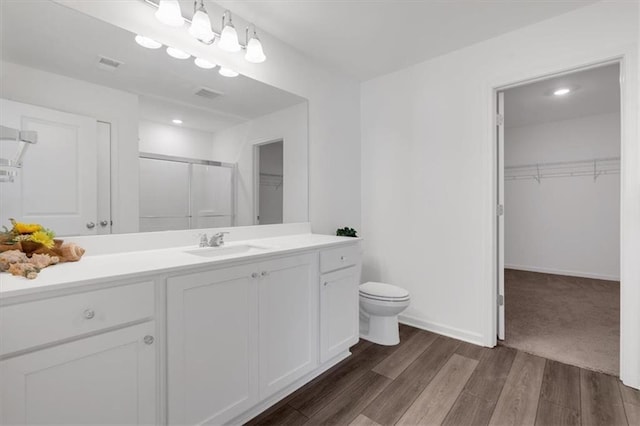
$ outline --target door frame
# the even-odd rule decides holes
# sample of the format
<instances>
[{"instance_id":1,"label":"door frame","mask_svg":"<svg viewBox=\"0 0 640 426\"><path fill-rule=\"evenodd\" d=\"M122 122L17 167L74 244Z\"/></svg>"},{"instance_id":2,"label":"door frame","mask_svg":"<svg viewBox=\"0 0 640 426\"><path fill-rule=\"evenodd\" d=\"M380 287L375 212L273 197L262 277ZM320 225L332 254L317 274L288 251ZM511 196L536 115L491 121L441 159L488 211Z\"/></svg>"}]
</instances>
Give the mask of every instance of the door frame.
<instances>
[{"instance_id":1,"label":"door frame","mask_svg":"<svg viewBox=\"0 0 640 426\"><path fill-rule=\"evenodd\" d=\"M492 347L497 344L498 323L497 319L498 277L498 253L497 224L498 184L496 106L498 92L514 87L581 70L618 62L620 66L621 84L621 157L620 254L620 308L621 312L620 333L620 379L629 386L640 388L640 343L636 332L640 324L640 266L635 258L640 247L640 242L636 241L640 233L634 221L640 210L636 198L640 193L640 150L637 143L638 109L637 46L624 46L620 48L590 52L586 57L557 60L545 66L532 66L530 70L521 70L510 77L503 77L487 83L486 88L490 99L487 135L489 160L488 169L490 176L488 213L489 217L485 243L489 246L489 254L486 259L489 279L485 293L488 297L485 321L486 345Z\"/></svg>"},{"instance_id":2,"label":"door frame","mask_svg":"<svg viewBox=\"0 0 640 426\"><path fill-rule=\"evenodd\" d=\"M260 191L260 147L269 144L282 142L283 146L283 165L284 163L284 138L277 138L255 143L253 145L253 170L252 168L253 176L253 208L252 225L260 225L259 220L259 203L260 199L259 195Z\"/></svg>"},{"instance_id":3,"label":"door frame","mask_svg":"<svg viewBox=\"0 0 640 426\"><path fill-rule=\"evenodd\" d=\"M551 79L561 76L617 64L619 68L619 77L622 81L622 63L620 58L547 76L517 83L509 86L496 89L495 93L496 111L496 180L497 210L496 214L497 220L496 238L497 254L496 271L497 277L497 296L498 300L497 313L498 320L497 329L498 340L504 340L506 336L506 326L505 309L506 301L504 276L505 260L504 194L505 188L504 173L505 167L504 163L505 125L504 121L505 111L504 95L507 90L537 82ZM621 159L620 181L624 172ZM622 119L619 125L622 135ZM621 101L620 118L623 114ZM622 84L619 89L622 98ZM619 231L622 235L622 226ZM620 215L623 210L620 208Z\"/></svg>"}]
</instances>

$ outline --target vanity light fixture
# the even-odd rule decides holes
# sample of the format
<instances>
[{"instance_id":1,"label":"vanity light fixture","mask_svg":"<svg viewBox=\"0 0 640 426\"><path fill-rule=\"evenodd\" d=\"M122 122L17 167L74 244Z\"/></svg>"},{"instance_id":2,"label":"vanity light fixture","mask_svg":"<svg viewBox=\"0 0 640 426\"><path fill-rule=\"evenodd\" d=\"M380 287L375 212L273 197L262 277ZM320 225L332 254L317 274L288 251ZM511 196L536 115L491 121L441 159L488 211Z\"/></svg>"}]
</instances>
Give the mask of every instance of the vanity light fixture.
<instances>
[{"instance_id":1,"label":"vanity light fixture","mask_svg":"<svg viewBox=\"0 0 640 426\"><path fill-rule=\"evenodd\" d=\"M135 41L141 46L150 49L157 49L163 46L162 45L162 44L148 37L147 37L140 35L136 35L135 37Z\"/></svg>"},{"instance_id":2,"label":"vanity light fixture","mask_svg":"<svg viewBox=\"0 0 640 426\"><path fill-rule=\"evenodd\" d=\"M566 87L564 88L560 88L554 91L553 94L553 95L558 96L563 96L568 94L572 91L570 88L566 88Z\"/></svg>"},{"instance_id":3,"label":"vanity light fixture","mask_svg":"<svg viewBox=\"0 0 640 426\"><path fill-rule=\"evenodd\" d=\"M171 121L175 124L178 124L179 125L183 123L183 121L179 119L174 119Z\"/></svg>"},{"instance_id":4,"label":"vanity light fixture","mask_svg":"<svg viewBox=\"0 0 640 426\"><path fill-rule=\"evenodd\" d=\"M204 0L196 0L194 3L194 13L189 30L190 34L197 39L207 44L213 43L215 36L211 28L211 22L204 5Z\"/></svg>"},{"instance_id":5,"label":"vanity light fixture","mask_svg":"<svg viewBox=\"0 0 640 426\"><path fill-rule=\"evenodd\" d=\"M222 20L222 31L220 36L219 47L223 50L230 52L237 52L241 50L241 45L239 44L238 37L237 33L233 24L231 14L229 10L226 10L223 15Z\"/></svg>"},{"instance_id":6,"label":"vanity light fixture","mask_svg":"<svg viewBox=\"0 0 640 426\"><path fill-rule=\"evenodd\" d=\"M221 67L219 70L219 74L225 77L236 77L240 74L239 73L231 69L227 68L221 66Z\"/></svg>"},{"instance_id":7,"label":"vanity light fixture","mask_svg":"<svg viewBox=\"0 0 640 426\"><path fill-rule=\"evenodd\" d=\"M205 59L201 58L195 58L194 62L196 66L197 66L204 69L212 69L216 67L217 65Z\"/></svg>"},{"instance_id":8,"label":"vanity light fixture","mask_svg":"<svg viewBox=\"0 0 640 426\"><path fill-rule=\"evenodd\" d=\"M246 29L246 38L247 42L245 58L248 62L255 63L263 63L266 59L261 42L257 36L255 25L251 24L251 26Z\"/></svg>"},{"instance_id":9,"label":"vanity light fixture","mask_svg":"<svg viewBox=\"0 0 640 426\"><path fill-rule=\"evenodd\" d=\"M178 59L188 59L191 55L179 49L172 47L167 47L167 54L172 57Z\"/></svg>"},{"instance_id":10,"label":"vanity light fixture","mask_svg":"<svg viewBox=\"0 0 640 426\"><path fill-rule=\"evenodd\" d=\"M184 18L183 18L178 0L159 0L158 8L155 14L156 18L161 22L169 26L179 27L184 24Z\"/></svg>"},{"instance_id":11,"label":"vanity light fixture","mask_svg":"<svg viewBox=\"0 0 640 426\"><path fill-rule=\"evenodd\" d=\"M239 43L238 34L233 24L231 12L226 9L222 16L222 29L220 34L211 28L211 19L205 7L204 0L194 0L194 12L192 20L182 17L179 0L139 0L156 9L155 15L159 21L172 26L182 26L186 21L189 25L188 33L202 43L210 45L218 38L218 47L222 50L233 53L245 50L244 59L252 63L263 63L266 59L262 43L258 37L255 25L251 24L245 31L246 39L244 44ZM161 43L140 35L135 38L137 43L144 47L155 49L162 47ZM180 59L186 59L192 56L176 48L168 47L167 52L170 56ZM196 58L195 65L205 69L212 69L218 65L200 58ZM219 70L220 74L229 77L234 77L240 74L230 69Z\"/></svg>"}]
</instances>

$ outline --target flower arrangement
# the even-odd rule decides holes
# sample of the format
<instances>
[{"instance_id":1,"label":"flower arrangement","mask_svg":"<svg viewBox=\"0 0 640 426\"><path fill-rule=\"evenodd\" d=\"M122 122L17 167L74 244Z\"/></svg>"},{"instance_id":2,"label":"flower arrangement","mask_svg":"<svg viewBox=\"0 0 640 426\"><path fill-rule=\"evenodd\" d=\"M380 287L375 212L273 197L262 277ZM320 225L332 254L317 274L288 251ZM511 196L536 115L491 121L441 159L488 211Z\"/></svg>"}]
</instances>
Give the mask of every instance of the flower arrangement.
<instances>
[{"instance_id":1,"label":"flower arrangement","mask_svg":"<svg viewBox=\"0 0 640 426\"><path fill-rule=\"evenodd\" d=\"M12 226L11 230L4 227L4 232L0 233L0 272L8 272L14 275L32 279L36 278L41 270L51 265L67 262L74 262L80 260L85 250L74 243L65 243L61 240L55 238L55 233L39 224L18 222L14 219L10 219Z\"/></svg>"},{"instance_id":2,"label":"flower arrangement","mask_svg":"<svg viewBox=\"0 0 640 426\"><path fill-rule=\"evenodd\" d=\"M52 230L45 228L39 224L31 224L19 222L12 218L10 220L12 224L12 229L8 230L5 226L5 234L9 236L5 243L11 243L24 242L24 241L36 243L41 245L48 249L54 248L55 243L54 239L56 234Z\"/></svg>"}]
</instances>

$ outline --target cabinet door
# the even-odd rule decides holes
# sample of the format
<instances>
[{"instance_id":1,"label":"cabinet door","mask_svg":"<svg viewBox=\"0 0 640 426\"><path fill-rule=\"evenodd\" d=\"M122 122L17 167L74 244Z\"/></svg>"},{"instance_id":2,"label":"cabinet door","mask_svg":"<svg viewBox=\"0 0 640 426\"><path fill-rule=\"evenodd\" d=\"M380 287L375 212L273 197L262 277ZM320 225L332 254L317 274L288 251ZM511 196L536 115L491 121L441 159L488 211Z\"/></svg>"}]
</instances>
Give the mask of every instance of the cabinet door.
<instances>
[{"instance_id":1,"label":"cabinet door","mask_svg":"<svg viewBox=\"0 0 640 426\"><path fill-rule=\"evenodd\" d=\"M262 263L260 265L261 276L260 283L260 397L264 398L283 388L317 367L318 341L318 262L316 253L306 255L294 256Z\"/></svg>"},{"instance_id":2,"label":"cabinet door","mask_svg":"<svg viewBox=\"0 0 640 426\"><path fill-rule=\"evenodd\" d=\"M156 424L156 344L148 336L154 337L156 323L148 322L7 359L0 362L0 424Z\"/></svg>"},{"instance_id":3,"label":"cabinet door","mask_svg":"<svg viewBox=\"0 0 640 426\"><path fill-rule=\"evenodd\" d=\"M320 280L321 284L320 297L320 343L321 347L320 360L324 362L346 350L357 342L359 338L359 301L358 284L359 278L358 267L351 267L322 275Z\"/></svg>"},{"instance_id":4,"label":"cabinet door","mask_svg":"<svg viewBox=\"0 0 640 426\"><path fill-rule=\"evenodd\" d=\"M258 325L257 318L258 306L257 289L258 279L250 277L256 266L239 266L170 278L167 284L168 306L168 385L169 423L182 425L206 423L223 424L258 402L258 365Z\"/></svg>"}]
</instances>

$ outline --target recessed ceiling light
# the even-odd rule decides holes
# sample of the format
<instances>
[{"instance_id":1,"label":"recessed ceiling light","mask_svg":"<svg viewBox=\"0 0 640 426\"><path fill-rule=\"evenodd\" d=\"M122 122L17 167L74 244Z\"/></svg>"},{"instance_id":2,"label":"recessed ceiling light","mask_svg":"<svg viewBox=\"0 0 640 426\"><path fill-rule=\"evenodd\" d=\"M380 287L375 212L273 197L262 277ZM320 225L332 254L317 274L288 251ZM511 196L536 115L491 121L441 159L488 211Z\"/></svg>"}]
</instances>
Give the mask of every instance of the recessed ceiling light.
<instances>
[{"instance_id":1,"label":"recessed ceiling light","mask_svg":"<svg viewBox=\"0 0 640 426\"><path fill-rule=\"evenodd\" d=\"M196 58L194 62L196 66L197 66L204 69L211 69L216 67L216 64L204 59L200 58Z\"/></svg>"},{"instance_id":2,"label":"recessed ceiling light","mask_svg":"<svg viewBox=\"0 0 640 426\"><path fill-rule=\"evenodd\" d=\"M175 124L182 124L183 122L182 120L178 119L174 119L171 121Z\"/></svg>"},{"instance_id":3,"label":"recessed ceiling light","mask_svg":"<svg viewBox=\"0 0 640 426\"><path fill-rule=\"evenodd\" d=\"M140 35L136 35L135 40L140 46L151 49L157 49L163 46L162 45L162 44L148 37L147 37Z\"/></svg>"},{"instance_id":4,"label":"recessed ceiling light","mask_svg":"<svg viewBox=\"0 0 640 426\"><path fill-rule=\"evenodd\" d=\"M239 73L235 71L228 68L221 67L219 71L219 74L226 77L236 77L240 74Z\"/></svg>"},{"instance_id":5,"label":"recessed ceiling light","mask_svg":"<svg viewBox=\"0 0 640 426\"><path fill-rule=\"evenodd\" d=\"M168 47L167 50L167 54L177 59L188 59L191 55L179 49L172 47Z\"/></svg>"},{"instance_id":6,"label":"recessed ceiling light","mask_svg":"<svg viewBox=\"0 0 640 426\"><path fill-rule=\"evenodd\" d=\"M568 94L572 91L571 90L570 88L560 88L556 90L552 93L556 96L563 96Z\"/></svg>"}]
</instances>

